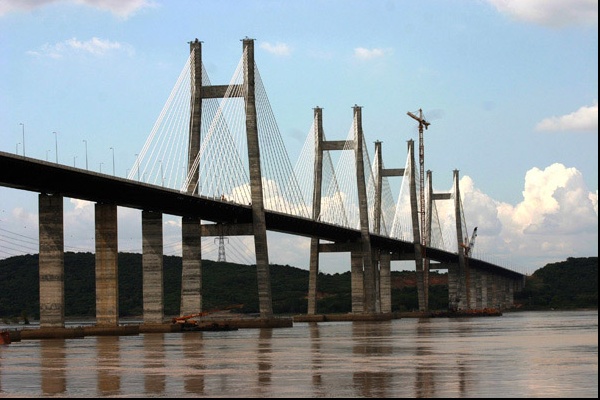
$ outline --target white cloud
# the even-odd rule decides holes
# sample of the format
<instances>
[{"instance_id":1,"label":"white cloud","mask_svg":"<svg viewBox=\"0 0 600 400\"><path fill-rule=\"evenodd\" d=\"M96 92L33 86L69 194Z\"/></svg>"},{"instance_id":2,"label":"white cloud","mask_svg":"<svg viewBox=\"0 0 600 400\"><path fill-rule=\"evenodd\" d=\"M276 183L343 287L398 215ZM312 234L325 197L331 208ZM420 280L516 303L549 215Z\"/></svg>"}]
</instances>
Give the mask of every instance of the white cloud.
<instances>
[{"instance_id":1,"label":"white cloud","mask_svg":"<svg viewBox=\"0 0 600 400\"><path fill-rule=\"evenodd\" d=\"M361 60L368 60L383 57L387 53L389 53L389 50L381 49L378 48L370 49L360 47L354 49L354 57Z\"/></svg>"},{"instance_id":2,"label":"white cloud","mask_svg":"<svg viewBox=\"0 0 600 400\"><path fill-rule=\"evenodd\" d=\"M56 44L45 44L37 50L31 50L26 53L34 56L56 58L61 58L64 56L74 54L90 54L96 56L102 56L113 51L124 51L131 55L134 51L130 45L114 42L93 37L93 38L87 41L83 42L75 38L72 38Z\"/></svg>"},{"instance_id":3,"label":"white cloud","mask_svg":"<svg viewBox=\"0 0 600 400\"><path fill-rule=\"evenodd\" d=\"M96 8L104 11L108 11L117 16L122 18L126 18L132 15L140 9L154 6L154 2L147 0L3 0L0 4L0 16L13 12L28 12L41 7L54 3L68 3L88 6Z\"/></svg>"},{"instance_id":4,"label":"white cloud","mask_svg":"<svg viewBox=\"0 0 600 400\"><path fill-rule=\"evenodd\" d=\"M280 43L272 44L268 42L264 42L260 44L260 48L261 48L270 53L280 56L288 56L291 54L291 50L289 46L288 45L284 43Z\"/></svg>"},{"instance_id":5,"label":"white cloud","mask_svg":"<svg viewBox=\"0 0 600 400\"><path fill-rule=\"evenodd\" d=\"M488 259L504 258L509 254L514 264L506 267L525 268L531 272L547 263L572 257L583 257L598 255L598 225L597 192L589 192L580 172L574 168L568 168L556 162L543 170L536 168L531 169L526 174L522 201L515 206L495 201L475 188L469 177L463 177L460 183L464 209L468 210L467 221L470 226L478 226L478 240L474 255L477 258Z\"/></svg>"},{"instance_id":6,"label":"white cloud","mask_svg":"<svg viewBox=\"0 0 600 400\"><path fill-rule=\"evenodd\" d=\"M538 131L593 131L598 129L598 106L597 101L591 106L584 106L573 112L562 116L555 116L546 118L537 124L535 129Z\"/></svg>"},{"instance_id":7,"label":"white cloud","mask_svg":"<svg viewBox=\"0 0 600 400\"><path fill-rule=\"evenodd\" d=\"M559 27L585 25L597 25L598 21L598 0L488 0L499 12L506 14L515 19L550 27Z\"/></svg>"}]
</instances>

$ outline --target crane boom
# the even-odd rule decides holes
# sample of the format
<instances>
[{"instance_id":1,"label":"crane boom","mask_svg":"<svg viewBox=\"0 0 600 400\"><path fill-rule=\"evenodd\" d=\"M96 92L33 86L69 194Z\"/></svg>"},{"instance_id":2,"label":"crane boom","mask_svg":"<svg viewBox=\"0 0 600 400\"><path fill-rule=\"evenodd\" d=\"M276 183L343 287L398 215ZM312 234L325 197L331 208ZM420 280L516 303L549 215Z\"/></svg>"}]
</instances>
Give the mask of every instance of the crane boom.
<instances>
[{"instance_id":1,"label":"crane boom","mask_svg":"<svg viewBox=\"0 0 600 400\"><path fill-rule=\"evenodd\" d=\"M475 245L475 240L477 236L477 227L475 227L473 231L472 235L469 241L467 243L467 238L465 238L465 243L461 243L461 245L464 249L464 252L465 256L470 257L472 253L473 249Z\"/></svg>"},{"instance_id":2,"label":"crane boom","mask_svg":"<svg viewBox=\"0 0 600 400\"><path fill-rule=\"evenodd\" d=\"M420 208L419 212L421 216L421 242L424 250L428 243L426 224L425 208L424 179L425 172L424 171L424 151L423 128L427 129L430 123L425 120L423 116L422 109L419 109L419 114L418 116L411 112L407 112L407 115L419 122L419 155L420 173L419 180Z\"/></svg>"}]
</instances>

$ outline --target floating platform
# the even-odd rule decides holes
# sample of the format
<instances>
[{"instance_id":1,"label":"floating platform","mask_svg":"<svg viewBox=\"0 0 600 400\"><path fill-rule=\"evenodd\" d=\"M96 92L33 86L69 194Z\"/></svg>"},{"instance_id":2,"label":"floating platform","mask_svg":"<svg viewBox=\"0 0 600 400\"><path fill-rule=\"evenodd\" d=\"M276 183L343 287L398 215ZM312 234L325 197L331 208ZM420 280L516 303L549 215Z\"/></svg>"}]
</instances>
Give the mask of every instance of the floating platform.
<instances>
[{"instance_id":1,"label":"floating platform","mask_svg":"<svg viewBox=\"0 0 600 400\"><path fill-rule=\"evenodd\" d=\"M189 326L184 329L184 324L173 323L143 324L130 323L117 326L98 326L94 325L71 327L33 328L3 330L1 344L7 344L27 340L83 338L89 336L114 336L137 335L141 333L165 333L191 331L231 331L241 329L293 327L293 320L289 317L273 317L269 318L240 316L232 318L203 318L193 329Z\"/></svg>"},{"instance_id":2,"label":"floating platform","mask_svg":"<svg viewBox=\"0 0 600 400\"><path fill-rule=\"evenodd\" d=\"M344 314L318 314L308 315L310 314L297 315L293 317L293 322L319 322L342 321L385 321L399 318L393 313L377 313L373 314L353 313L346 313Z\"/></svg>"},{"instance_id":3,"label":"floating platform","mask_svg":"<svg viewBox=\"0 0 600 400\"><path fill-rule=\"evenodd\" d=\"M402 318L452 318L475 317L498 316L502 316L502 312L499 310L491 308L487 308L483 309L459 310L449 310L437 311L423 312L419 311L409 312L400 312L396 314Z\"/></svg>"}]
</instances>

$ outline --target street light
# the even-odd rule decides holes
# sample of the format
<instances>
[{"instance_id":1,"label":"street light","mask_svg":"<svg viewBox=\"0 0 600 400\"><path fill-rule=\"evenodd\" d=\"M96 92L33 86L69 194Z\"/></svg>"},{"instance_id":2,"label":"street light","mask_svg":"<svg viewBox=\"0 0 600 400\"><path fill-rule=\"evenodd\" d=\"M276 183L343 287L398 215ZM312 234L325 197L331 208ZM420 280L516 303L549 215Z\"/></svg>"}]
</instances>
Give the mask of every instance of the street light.
<instances>
[{"instance_id":1,"label":"street light","mask_svg":"<svg viewBox=\"0 0 600 400\"><path fill-rule=\"evenodd\" d=\"M99 172L102 173L102 166L103 162L100 162L99 165Z\"/></svg>"},{"instance_id":2,"label":"street light","mask_svg":"<svg viewBox=\"0 0 600 400\"><path fill-rule=\"evenodd\" d=\"M52 151L50 150L46 150L46 161L48 161L48 155L49 151Z\"/></svg>"},{"instance_id":3,"label":"street light","mask_svg":"<svg viewBox=\"0 0 600 400\"><path fill-rule=\"evenodd\" d=\"M87 145L87 140L84 139L83 141L85 144L85 156L86 166L86 170L88 170L88 162Z\"/></svg>"},{"instance_id":4,"label":"street light","mask_svg":"<svg viewBox=\"0 0 600 400\"><path fill-rule=\"evenodd\" d=\"M73 167L76 167L76 160L77 156L74 156L74 160Z\"/></svg>"},{"instance_id":5,"label":"street light","mask_svg":"<svg viewBox=\"0 0 600 400\"><path fill-rule=\"evenodd\" d=\"M112 150L112 157L113 173L113 177L115 174L115 165L114 148L112 147L110 147L110 150Z\"/></svg>"},{"instance_id":6,"label":"street light","mask_svg":"<svg viewBox=\"0 0 600 400\"><path fill-rule=\"evenodd\" d=\"M55 136L55 145L56 159L56 163L58 163L58 158L57 141L57 132L53 132Z\"/></svg>"},{"instance_id":7,"label":"street light","mask_svg":"<svg viewBox=\"0 0 600 400\"><path fill-rule=\"evenodd\" d=\"M22 138L23 142L22 140L23 146L23 156L25 156L25 135L24 124L22 123L19 124L22 126Z\"/></svg>"},{"instance_id":8,"label":"street light","mask_svg":"<svg viewBox=\"0 0 600 400\"><path fill-rule=\"evenodd\" d=\"M162 186L164 186L164 180L163 167L162 160L159 160L160 165L161 175Z\"/></svg>"}]
</instances>

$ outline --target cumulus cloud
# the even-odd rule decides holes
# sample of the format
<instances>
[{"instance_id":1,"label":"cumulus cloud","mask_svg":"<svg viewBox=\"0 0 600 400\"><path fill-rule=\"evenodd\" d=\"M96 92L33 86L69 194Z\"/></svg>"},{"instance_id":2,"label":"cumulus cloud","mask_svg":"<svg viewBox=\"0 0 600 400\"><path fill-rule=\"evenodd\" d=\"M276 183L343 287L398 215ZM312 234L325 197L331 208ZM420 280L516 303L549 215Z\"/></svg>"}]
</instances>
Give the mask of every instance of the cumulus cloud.
<instances>
[{"instance_id":1,"label":"cumulus cloud","mask_svg":"<svg viewBox=\"0 0 600 400\"><path fill-rule=\"evenodd\" d=\"M575 168L568 168L561 164L555 163L543 169L533 168L526 173L522 201L515 205L499 202L484 194L474 186L470 177L463 177L460 182L461 194L465 210L468 210L467 220L470 226L479 226L475 256L485 259L489 256L501 257L510 254L517 267L527 263L529 270L540 268L547 263L572 257L595 256L598 251L598 226L597 191L591 192L587 189L581 173Z\"/></svg>"},{"instance_id":2,"label":"cumulus cloud","mask_svg":"<svg viewBox=\"0 0 600 400\"><path fill-rule=\"evenodd\" d=\"M82 5L96 8L104 11L108 11L117 16L122 18L126 18L132 15L140 9L154 6L154 2L147 0L3 0L0 4L0 16L13 12L28 12L41 7L54 3L61 3Z\"/></svg>"},{"instance_id":3,"label":"cumulus cloud","mask_svg":"<svg viewBox=\"0 0 600 400\"><path fill-rule=\"evenodd\" d=\"M291 50L289 46L288 45L284 43L280 43L272 44L268 42L264 42L260 44L260 48L270 53L280 56L288 56L291 54Z\"/></svg>"},{"instance_id":4,"label":"cumulus cloud","mask_svg":"<svg viewBox=\"0 0 600 400\"><path fill-rule=\"evenodd\" d=\"M571 0L567 1L561 0L488 0L498 11L511 17L517 20L555 28L560 27L586 25L597 25L598 21L598 0Z\"/></svg>"},{"instance_id":5,"label":"cumulus cloud","mask_svg":"<svg viewBox=\"0 0 600 400\"><path fill-rule=\"evenodd\" d=\"M378 48L370 49L360 47L354 49L354 57L361 60L368 60L382 57L388 53L389 53L389 50L382 49Z\"/></svg>"},{"instance_id":6,"label":"cumulus cloud","mask_svg":"<svg viewBox=\"0 0 600 400\"><path fill-rule=\"evenodd\" d=\"M593 131L598 129L598 104L596 100L592 106L584 106L573 112L562 116L555 116L546 118L537 124L535 129L538 131Z\"/></svg>"},{"instance_id":7,"label":"cumulus cloud","mask_svg":"<svg viewBox=\"0 0 600 400\"><path fill-rule=\"evenodd\" d=\"M27 53L33 56L54 58L56 59L61 58L67 55L78 54L89 54L95 56L102 56L115 51L124 51L129 54L133 53L133 49L130 45L114 42L93 37L93 38L87 41L81 41L75 38L72 38L56 44L45 44L36 50L30 50Z\"/></svg>"}]
</instances>

